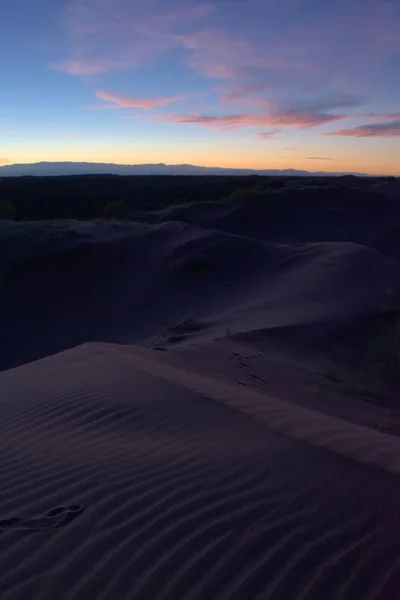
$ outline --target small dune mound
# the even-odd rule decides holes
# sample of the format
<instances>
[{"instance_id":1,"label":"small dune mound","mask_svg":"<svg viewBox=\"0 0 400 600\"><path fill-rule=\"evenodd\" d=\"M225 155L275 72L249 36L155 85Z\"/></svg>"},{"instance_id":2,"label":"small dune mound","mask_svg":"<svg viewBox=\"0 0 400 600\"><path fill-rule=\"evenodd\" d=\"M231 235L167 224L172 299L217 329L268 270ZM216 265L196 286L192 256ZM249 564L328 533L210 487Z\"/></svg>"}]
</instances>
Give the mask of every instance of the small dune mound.
<instances>
[{"instance_id":1,"label":"small dune mound","mask_svg":"<svg viewBox=\"0 0 400 600\"><path fill-rule=\"evenodd\" d=\"M196 209L180 217L189 223L276 243L343 242L353 242L368 246L396 259L400 258L400 249L398 241L388 241L388 232L400 223L400 214L398 200L398 182L383 183L365 189L357 178L354 187L347 184L340 185L340 181L332 182L328 187L317 180L311 185L298 183L283 190L265 192L253 199L238 203L226 204L224 209L209 209L207 216L198 214Z\"/></svg>"}]
</instances>

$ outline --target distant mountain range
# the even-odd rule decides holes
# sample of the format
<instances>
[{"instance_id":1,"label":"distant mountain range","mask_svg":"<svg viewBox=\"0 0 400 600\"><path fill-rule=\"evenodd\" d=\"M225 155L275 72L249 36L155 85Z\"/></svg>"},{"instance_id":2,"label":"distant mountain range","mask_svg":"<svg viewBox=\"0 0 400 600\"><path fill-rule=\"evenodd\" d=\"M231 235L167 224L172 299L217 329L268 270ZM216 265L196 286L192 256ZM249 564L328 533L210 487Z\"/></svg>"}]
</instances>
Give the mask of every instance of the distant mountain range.
<instances>
[{"instance_id":1,"label":"distant mountain range","mask_svg":"<svg viewBox=\"0 0 400 600\"><path fill-rule=\"evenodd\" d=\"M194 166L189 164L174 165L156 164L125 165L101 163L71 162L41 162L30 164L13 164L0 167L0 177L43 176L99 175L103 174L120 175L168 175L172 176L181 175L223 175L244 176L253 175L276 176L330 176L351 175L366 176L361 173L343 173L311 172L303 170L290 169L278 170L260 170Z\"/></svg>"}]
</instances>

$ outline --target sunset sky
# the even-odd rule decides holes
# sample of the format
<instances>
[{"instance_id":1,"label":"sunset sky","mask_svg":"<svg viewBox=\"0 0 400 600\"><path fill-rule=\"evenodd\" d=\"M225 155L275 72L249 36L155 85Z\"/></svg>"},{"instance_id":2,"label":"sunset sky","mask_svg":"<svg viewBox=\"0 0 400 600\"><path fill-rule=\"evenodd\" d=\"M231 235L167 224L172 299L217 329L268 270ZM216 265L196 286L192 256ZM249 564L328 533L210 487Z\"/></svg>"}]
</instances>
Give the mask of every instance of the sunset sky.
<instances>
[{"instance_id":1,"label":"sunset sky","mask_svg":"<svg viewBox=\"0 0 400 600\"><path fill-rule=\"evenodd\" d=\"M209 166L261 168L293 168L320 171L349 171L400 175L400 0L170 0L16 0L2 4L0 15L0 164L44 161L81 161L126 163L187 163Z\"/></svg>"}]
</instances>

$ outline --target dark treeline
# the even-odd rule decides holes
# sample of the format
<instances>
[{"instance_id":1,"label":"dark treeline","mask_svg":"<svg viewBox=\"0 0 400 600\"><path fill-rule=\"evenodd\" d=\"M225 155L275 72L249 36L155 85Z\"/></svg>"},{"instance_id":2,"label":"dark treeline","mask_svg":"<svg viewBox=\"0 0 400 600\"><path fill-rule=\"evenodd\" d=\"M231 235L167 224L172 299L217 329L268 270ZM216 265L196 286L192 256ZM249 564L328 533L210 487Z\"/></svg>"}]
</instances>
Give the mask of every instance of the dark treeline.
<instances>
[{"instance_id":1,"label":"dark treeline","mask_svg":"<svg viewBox=\"0 0 400 600\"><path fill-rule=\"evenodd\" d=\"M313 187L323 188L328 186L363 189L377 182L376 178L340 177L288 177L238 176L143 176L81 175L77 176L0 178L0 218L22 220L74 219L119 218L134 218L139 212L158 211L173 206L201 202L218 202L226 200L239 201L254 197L261 192L285 190L292 193L296 190Z\"/></svg>"},{"instance_id":2,"label":"dark treeline","mask_svg":"<svg viewBox=\"0 0 400 600\"><path fill-rule=\"evenodd\" d=\"M17 220L35 220L60 218L89 219L103 217L106 207L111 203L125 203L132 210L158 210L172 205L206 201L218 201L228 197L238 189L247 188L251 189L262 184L262 180L268 178L254 177L211 177L133 176L92 175L88 176L0 178L0 202L8 202L14 207Z\"/></svg>"}]
</instances>

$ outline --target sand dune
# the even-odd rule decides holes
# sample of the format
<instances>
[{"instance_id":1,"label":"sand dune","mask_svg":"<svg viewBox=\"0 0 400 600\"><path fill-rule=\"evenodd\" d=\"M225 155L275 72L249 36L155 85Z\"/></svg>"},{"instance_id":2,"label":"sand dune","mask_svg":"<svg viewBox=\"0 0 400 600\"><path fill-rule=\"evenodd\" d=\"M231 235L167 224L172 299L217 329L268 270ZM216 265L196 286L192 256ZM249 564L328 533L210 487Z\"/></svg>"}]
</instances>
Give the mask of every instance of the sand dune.
<instances>
[{"instance_id":1,"label":"sand dune","mask_svg":"<svg viewBox=\"0 0 400 600\"><path fill-rule=\"evenodd\" d=\"M224 206L219 211L156 224L63 222L0 225L0 329L3 343L0 348L0 598L7 600L153 599L222 600L398 600L400 587L399 525L400 410L367 402L363 394L348 390L349 381L329 374L332 361L356 381L355 357L365 343L365 323L377 315L384 300L400 295L400 265L394 218L391 229L372 194L366 206L365 223L356 235L340 230L340 216L321 222L292 223L269 236L262 213ZM285 214L269 213L276 225ZM384 243L384 232L391 230L390 244Z\"/></svg>"},{"instance_id":2,"label":"sand dune","mask_svg":"<svg viewBox=\"0 0 400 600\"><path fill-rule=\"evenodd\" d=\"M0 326L8 346L0 348L0 367L9 368L90 341L106 341L124 343L141 343L187 319L206 321L208 338L212 339L229 328L231 332L317 323L341 322L373 311L388 291L400 292L400 268L398 262L371 248L350 242L328 242L297 244L274 244L246 237L174 222L158 225L93 225L69 224L49 227L43 232L21 234L21 225L17 225L2 238L3 257L10 257L3 267L5 292L0 299ZM46 335L41 335L45 325Z\"/></svg>"},{"instance_id":3,"label":"sand dune","mask_svg":"<svg viewBox=\"0 0 400 600\"><path fill-rule=\"evenodd\" d=\"M1 598L8 598L228 598L397 598L399 581L398 556L398 476L380 470L385 466L397 471L399 466L389 458L398 440L364 431L366 451L381 468L363 465L326 450L296 441L292 434L304 428L296 414L290 421L282 407L263 399L263 405L255 403L254 392L221 386L162 363L157 352L95 343L0 374L0 385L3 392L1 428L2 460L2 493L0 505ZM292 430L290 435L277 435L273 430L277 422ZM326 428L326 440L341 435L338 430ZM358 447L356 434L348 448Z\"/></svg>"}]
</instances>

